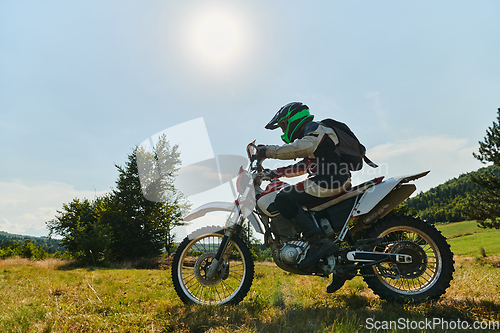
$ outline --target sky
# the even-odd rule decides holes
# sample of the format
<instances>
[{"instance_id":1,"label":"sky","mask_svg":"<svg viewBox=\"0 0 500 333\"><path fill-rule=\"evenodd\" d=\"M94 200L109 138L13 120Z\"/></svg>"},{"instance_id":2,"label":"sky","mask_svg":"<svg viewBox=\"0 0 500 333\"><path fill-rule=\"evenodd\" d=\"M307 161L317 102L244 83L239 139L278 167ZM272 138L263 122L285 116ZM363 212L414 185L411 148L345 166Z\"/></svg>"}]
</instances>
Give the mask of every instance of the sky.
<instances>
[{"instance_id":1,"label":"sky","mask_svg":"<svg viewBox=\"0 0 500 333\"><path fill-rule=\"evenodd\" d=\"M25 235L41 236L49 234L44 222L54 218L57 210L74 198L93 198L113 189L118 175L115 164L122 165L135 147L156 134L178 125L201 118L207 132L187 127L186 132L206 148L208 135L212 155L245 155L245 144L255 139L262 144L282 144L279 132L263 128L280 107L292 101L299 101L308 105L316 120L331 118L347 123L368 150L367 156L382 167L376 170L366 167L352 177L356 183L381 175L391 177L431 170L431 174L416 182L418 191L424 191L455 177L484 166L471 156L495 119L500 105L500 19L500 4L497 0L465 1L294 1L233 0L133 1L49 1L6 0L0 2L0 230ZM218 194L189 197L194 206L218 198ZM183 152L186 159L193 159L192 152Z\"/></svg>"}]
</instances>

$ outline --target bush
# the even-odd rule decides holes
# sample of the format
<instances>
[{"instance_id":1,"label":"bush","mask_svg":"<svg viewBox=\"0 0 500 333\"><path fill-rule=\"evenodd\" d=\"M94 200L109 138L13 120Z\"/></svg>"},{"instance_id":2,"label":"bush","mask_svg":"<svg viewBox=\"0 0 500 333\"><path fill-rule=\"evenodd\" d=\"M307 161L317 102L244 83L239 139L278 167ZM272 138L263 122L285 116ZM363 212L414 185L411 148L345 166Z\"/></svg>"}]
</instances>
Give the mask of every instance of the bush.
<instances>
[{"instance_id":1,"label":"bush","mask_svg":"<svg viewBox=\"0 0 500 333\"><path fill-rule=\"evenodd\" d=\"M24 245L19 242L14 243L10 241L5 242L0 245L0 258L4 258L13 257L17 256L18 257L36 260L48 258L49 254L40 246L35 246L32 241L29 239L24 241Z\"/></svg>"}]
</instances>

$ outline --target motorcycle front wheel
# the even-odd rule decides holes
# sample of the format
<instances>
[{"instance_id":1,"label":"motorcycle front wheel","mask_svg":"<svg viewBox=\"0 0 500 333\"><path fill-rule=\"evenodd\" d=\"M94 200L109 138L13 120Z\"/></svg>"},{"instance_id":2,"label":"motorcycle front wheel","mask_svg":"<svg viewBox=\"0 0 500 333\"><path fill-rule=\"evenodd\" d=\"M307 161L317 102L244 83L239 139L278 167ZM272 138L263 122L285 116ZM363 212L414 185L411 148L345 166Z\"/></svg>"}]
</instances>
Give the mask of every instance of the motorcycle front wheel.
<instances>
[{"instance_id":1,"label":"motorcycle front wheel","mask_svg":"<svg viewBox=\"0 0 500 333\"><path fill-rule=\"evenodd\" d=\"M223 230L217 230L212 227L206 227L198 230L193 234L197 236L186 237L179 246L174 256L172 267L172 278L174 287L179 298L186 304L192 303L206 305L236 304L243 300L251 286L254 274L254 264L251 253L246 244L238 235L234 235L229 243L218 270L213 278L208 279L206 275L224 236Z\"/></svg>"},{"instance_id":2,"label":"motorcycle front wheel","mask_svg":"<svg viewBox=\"0 0 500 333\"><path fill-rule=\"evenodd\" d=\"M369 288L382 299L406 303L415 303L438 298L445 292L453 278L454 266L453 254L447 241L435 227L417 218L409 216L394 216L380 221L371 226L367 231L366 238L384 238L381 243L371 250L386 253L410 255L412 259L412 263L382 263L361 269L361 271Z\"/></svg>"}]
</instances>

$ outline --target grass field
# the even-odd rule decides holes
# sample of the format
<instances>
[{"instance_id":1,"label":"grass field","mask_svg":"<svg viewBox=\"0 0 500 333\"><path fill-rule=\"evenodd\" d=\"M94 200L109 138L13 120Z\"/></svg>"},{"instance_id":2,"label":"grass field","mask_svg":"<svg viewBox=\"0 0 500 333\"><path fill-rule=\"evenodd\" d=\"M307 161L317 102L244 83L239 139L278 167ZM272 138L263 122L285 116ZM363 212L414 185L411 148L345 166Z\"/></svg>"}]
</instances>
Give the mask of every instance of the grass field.
<instances>
[{"instance_id":1,"label":"grass field","mask_svg":"<svg viewBox=\"0 0 500 333\"><path fill-rule=\"evenodd\" d=\"M441 318L447 321L466 321L471 324L475 321L500 321L500 267L500 254L491 254L484 258L477 253L472 256L456 257L454 280L447 292L440 300L416 305L403 305L382 301L370 291L360 277L355 278L334 294L327 294L324 287L330 282L323 278L292 275L283 271L272 265L257 264L254 283L247 297L239 305L218 307L187 306L181 303L174 291L169 269L109 269L73 268L65 262L52 259L41 261L32 261L21 259L0 260L0 332L243 332L370 332L369 324L375 321L400 323L408 320L416 323ZM409 329L378 330L384 332L461 332L456 329L443 329L439 326L434 329L413 330ZM447 236L469 232L467 224L444 229L451 226L439 226ZM468 236L450 238L453 241ZM495 330L481 330L487 332Z\"/></svg>"},{"instance_id":2,"label":"grass field","mask_svg":"<svg viewBox=\"0 0 500 333\"><path fill-rule=\"evenodd\" d=\"M448 240L449 243L454 254L460 256L480 256L482 247L487 255L491 255L500 254L500 229L483 229L478 227L476 221L464 221L466 222L461 222L445 224L438 224L436 226Z\"/></svg>"}]
</instances>

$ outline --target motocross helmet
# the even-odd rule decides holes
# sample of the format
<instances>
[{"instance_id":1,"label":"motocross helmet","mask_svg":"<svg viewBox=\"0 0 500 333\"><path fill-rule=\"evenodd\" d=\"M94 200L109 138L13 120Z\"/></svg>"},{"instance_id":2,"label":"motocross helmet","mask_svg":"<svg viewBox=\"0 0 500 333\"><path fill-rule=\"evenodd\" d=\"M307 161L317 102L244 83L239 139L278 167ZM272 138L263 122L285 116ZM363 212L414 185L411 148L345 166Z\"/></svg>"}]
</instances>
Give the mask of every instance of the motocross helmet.
<instances>
[{"instance_id":1,"label":"motocross helmet","mask_svg":"<svg viewBox=\"0 0 500 333\"><path fill-rule=\"evenodd\" d=\"M282 107L264 128L273 130L279 127L283 130L284 133L281 137L284 142L288 144L292 142L297 139L300 134L300 129L305 123L313 120L314 116L310 115L309 111L308 106L303 104L299 102L292 102Z\"/></svg>"}]
</instances>

